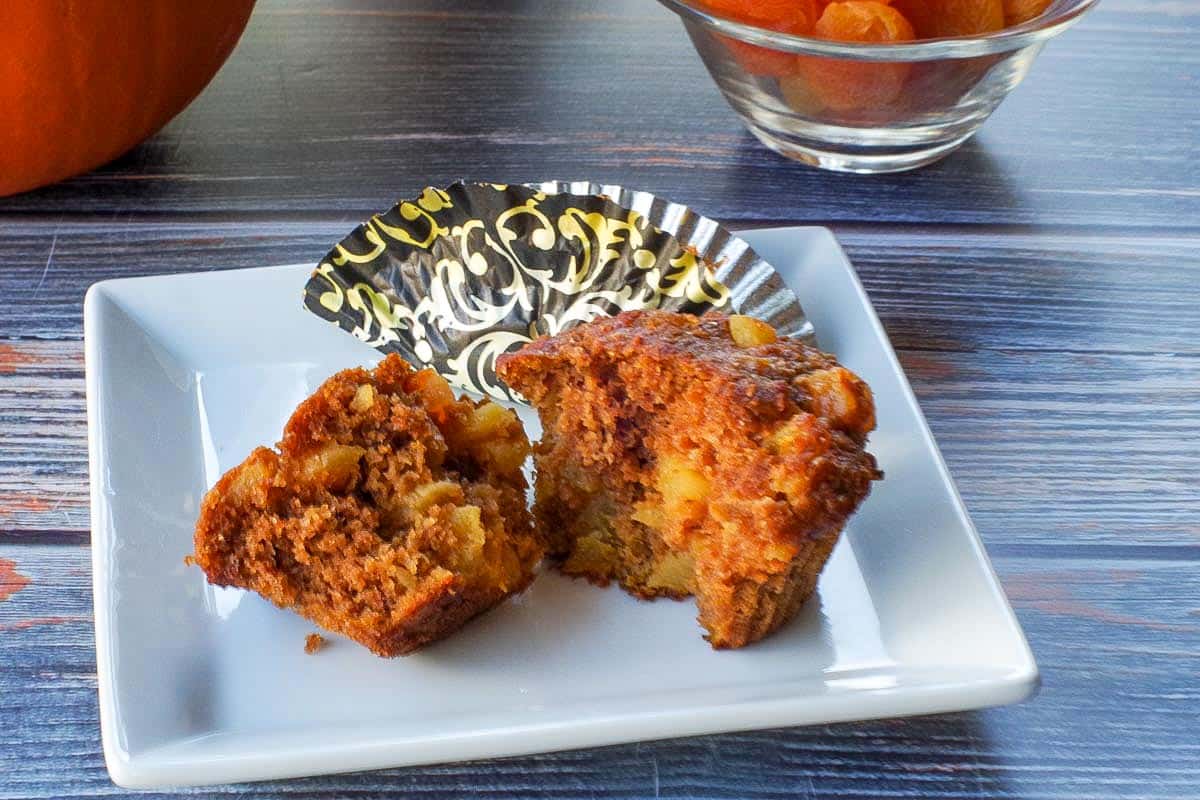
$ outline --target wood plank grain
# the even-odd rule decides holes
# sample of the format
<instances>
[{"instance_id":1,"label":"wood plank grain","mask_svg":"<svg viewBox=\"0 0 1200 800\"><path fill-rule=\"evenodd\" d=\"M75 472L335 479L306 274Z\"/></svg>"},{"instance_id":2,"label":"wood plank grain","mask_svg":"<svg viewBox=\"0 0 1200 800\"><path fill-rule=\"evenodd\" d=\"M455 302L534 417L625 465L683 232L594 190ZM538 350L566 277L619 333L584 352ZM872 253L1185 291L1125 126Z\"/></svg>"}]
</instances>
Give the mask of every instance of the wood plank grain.
<instances>
[{"instance_id":1,"label":"wood plank grain","mask_svg":"<svg viewBox=\"0 0 1200 800\"><path fill-rule=\"evenodd\" d=\"M1200 236L1097 234L1047 230L1005 233L948 228L892 230L854 226L835 229L897 349L959 350L1054 350L1078 352L1120 352L1199 353L1200 306L1194 299L1200 291L1194 277L1200 264Z\"/></svg>"},{"instance_id":2,"label":"wood plank grain","mask_svg":"<svg viewBox=\"0 0 1200 800\"><path fill-rule=\"evenodd\" d=\"M917 350L1064 350L1082 352L1149 352L1200 353L1200 291L1193 277L1200 268L1200 235L1123 235L1065 230L985 230L939 226L935 228L842 226L836 229L897 348ZM88 223L24 220L0 228L0 291L8 301L0 305L0 337L73 339L82 336L82 299L89 284L107 278L317 261L360 220L346 215L276 221L129 222L115 217Z\"/></svg>"},{"instance_id":3,"label":"wood plank grain","mask_svg":"<svg viewBox=\"0 0 1200 800\"><path fill-rule=\"evenodd\" d=\"M83 351L79 341L15 341L10 343L0 340L0 540L16 536L16 532L70 530L76 543L88 531L88 484Z\"/></svg>"},{"instance_id":4,"label":"wood plank grain","mask_svg":"<svg viewBox=\"0 0 1200 800\"><path fill-rule=\"evenodd\" d=\"M262 0L237 52L205 93L164 131L112 165L55 187L0 201L0 212L97 215L320 210L363 216L421 188L465 177L512 182L570 177L636 184L727 218L775 221L886 221L1195 227L1200 215L1200 165L1192 156L1200 129L1200 104L1194 103L1200 20L1184 3L1167 4L1169 13L1135 0L1106 0L1076 28L1048 46L1025 83L1003 104L978 137L938 166L907 175L870 178L830 175L787 161L757 144L720 97L674 15L648 0L612 0L600 9L586 0L463 0L450 9L437 0Z\"/></svg>"},{"instance_id":5,"label":"wood plank grain","mask_svg":"<svg viewBox=\"0 0 1200 800\"><path fill-rule=\"evenodd\" d=\"M0 341L0 541L33 531L69 530L75 542L87 536L89 510L83 352L80 341Z\"/></svg>"},{"instance_id":6,"label":"wood plank grain","mask_svg":"<svg viewBox=\"0 0 1200 800\"><path fill-rule=\"evenodd\" d=\"M1042 351L900 351L901 359L975 522L988 544L1200 545L1200 450L1194 444L1200 425L1200 355L1089 354ZM83 378L80 342L28 340L2 345L26 360L11 372L0 371L0 540L86 537L89 524Z\"/></svg>"},{"instance_id":7,"label":"wood plank grain","mask_svg":"<svg viewBox=\"0 0 1200 800\"><path fill-rule=\"evenodd\" d=\"M1176 798L1193 795L1200 784L1200 760L1194 732L1200 724L1200 698L1194 678L1200 669L1200 586L1192 579L1195 564L1170 561L1060 562L1001 558L996 564L1044 673L1041 695L1021 706L960 714L691 738L527 757L218 788L207 796L338 798L357 796L548 798L620 797L805 798L895 797L1072 800L1079 798ZM0 547L0 558L12 560L32 583L0 605L0 711L14 736L0 752L0 798L168 797L174 793L136 795L115 789L107 779L99 751L87 550L73 547Z\"/></svg>"},{"instance_id":8,"label":"wood plank grain","mask_svg":"<svg viewBox=\"0 0 1200 800\"><path fill-rule=\"evenodd\" d=\"M983 232L970 229L877 231L848 226L840 234L880 313L985 538L991 543L1088 541L1098 543L1187 544L1197 542L1200 496L1190 476L1200 473L1200 456L1190 444L1200 426L1200 344L1200 305L1193 276L1200 264L1200 238L1183 236L1125 237L1063 231ZM266 222L19 224L0 234L0 292L11 300L0 308L0 355L0 536L62 540L86 534L88 505L80 317L83 293L92 281L113 277L318 259L352 224L350 220Z\"/></svg>"}]
</instances>

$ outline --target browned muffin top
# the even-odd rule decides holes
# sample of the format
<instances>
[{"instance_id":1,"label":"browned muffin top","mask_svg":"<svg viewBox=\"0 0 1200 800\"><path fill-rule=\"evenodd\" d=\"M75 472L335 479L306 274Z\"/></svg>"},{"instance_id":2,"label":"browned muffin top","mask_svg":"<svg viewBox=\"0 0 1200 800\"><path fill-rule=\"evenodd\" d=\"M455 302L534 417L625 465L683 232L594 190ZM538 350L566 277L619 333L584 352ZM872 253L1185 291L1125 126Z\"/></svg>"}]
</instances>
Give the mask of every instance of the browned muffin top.
<instances>
[{"instance_id":1,"label":"browned muffin top","mask_svg":"<svg viewBox=\"0 0 1200 800\"><path fill-rule=\"evenodd\" d=\"M599 365L635 364L646 373L662 372L664 390L670 384L702 385L713 397L713 404L734 403L764 423L806 412L822 419L832 429L844 433L860 445L875 426L874 406L868 386L853 373L839 365L835 357L795 339L779 338L767 324L749 317L709 314L703 317L653 310L639 310L599 319L554 336L536 340L517 353L499 357L497 374L523 392L536 407L539 399L528 394L539 391L536 373L564 363L595 369Z\"/></svg>"}]
</instances>

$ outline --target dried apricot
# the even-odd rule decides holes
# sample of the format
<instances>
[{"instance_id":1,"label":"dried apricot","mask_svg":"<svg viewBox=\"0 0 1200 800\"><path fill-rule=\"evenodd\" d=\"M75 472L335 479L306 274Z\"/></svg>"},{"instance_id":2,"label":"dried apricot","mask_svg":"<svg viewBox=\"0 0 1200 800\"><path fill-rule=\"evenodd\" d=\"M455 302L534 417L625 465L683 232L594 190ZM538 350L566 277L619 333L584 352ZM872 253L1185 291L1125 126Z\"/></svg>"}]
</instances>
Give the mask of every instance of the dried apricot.
<instances>
[{"instance_id":1,"label":"dried apricot","mask_svg":"<svg viewBox=\"0 0 1200 800\"><path fill-rule=\"evenodd\" d=\"M807 91L790 84L785 96L812 97L828 108L843 111L867 111L888 105L899 96L909 69L909 64L890 62L867 62L812 56L801 56L796 59L798 76L807 83ZM881 43L912 41L916 37L913 27L899 11L878 0L845 0L828 5L814 28L814 35L819 38L839 41Z\"/></svg>"},{"instance_id":2,"label":"dried apricot","mask_svg":"<svg viewBox=\"0 0 1200 800\"><path fill-rule=\"evenodd\" d=\"M790 53L755 45L726 36L718 34L720 39L729 52L731 57L747 72L753 75L768 77L780 77L793 71L794 55Z\"/></svg>"},{"instance_id":3,"label":"dried apricot","mask_svg":"<svg viewBox=\"0 0 1200 800\"><path fill-rule=\"evenodd\" d=\"M1050 4L1051 0L1002 0L1005 27L1009 27L1020 24L1040 16Z\"/></svg>"},{"instance_id":4,"label":"dried apricot","mask_svg":"<svg viewBox=\"0 0 1200 800\"><path fill-rule=\"evenodd\" d=\"M824 12L824 9L834 2L843 2L846 0L816 0L819 13L818 18L820 14ZM877 2L887 5L894 5L893 0L874 0Z\"/></svg>"},{"instance_id":5,"label":"dried apricot","mask_svg":"<svg viewBox=\"0 0 1200 800\"><path fill-rule=\"evenodd\" d=\"M806 33L811 29L817 18L817 0L703 0L702 4L712 11L737 21L756 26L787 33Z\"/></svg>"},{"instance_id":6,"label":"dried apricot","mask_svg":"<svg viewBox=\"0 0 1200 800\"><path fill-rule=\"evenodd\" d=\"M934 12L932 28L927 35L932 38L979 35L1000 30L1005 26L1004 8L1002 0L932 0L931 5Z\"/></svg>"},{"instance_id":7,"label":"dried apricot","mask_svg":"<svg viewBox=\"0 0 1200 800\"><path fill-rule=\"evenodd\" d=\"M809 74L814 71L805 65L801 65L791 74L779 78L779 85L782 98L789 108L800 114L808 116L817 116L826 108L822 98L812 86Z\"/></svg>"},{"instance_id":8,"label":"dried apricot","mask_svg":"<svg viewBox=\"0 0 1200 800\"><path fill-rule=\"evenodd\" d=\"M900 13L886 3L878 0L846 0L831 3L827 6L814 27L814 35L820 38L837 41L882 43L908 41L915 38L914 30L908 20Z\"/></svg>"},{"instance_id":9,"label":"dried apricot","mask_svg":"<svg viewBox=\"0 0 1200 800\"><path fill-rule=\"evenodd\" d=\"M917 39L932 38L937 10L936 6L937 0L890 0L889 5L903 15L913 27Z\"/></svg>"},{"instance_id":10,"label":"dried apricot","mask_svg":"<svg viewBox=\"0 0 1200 800\"><path fill-rule=\"evenodd\" d=\"M705 0L705 5L711 10L741 22L785 33L800 35L810 34L819 14L818 0L769 0L765 2L748 2L744 0ZM792 54L745 42L726 36L718 35L734 59L749 73L762 76L779 77L793 72L794 58Z\"/></svg>"}]
</instances>

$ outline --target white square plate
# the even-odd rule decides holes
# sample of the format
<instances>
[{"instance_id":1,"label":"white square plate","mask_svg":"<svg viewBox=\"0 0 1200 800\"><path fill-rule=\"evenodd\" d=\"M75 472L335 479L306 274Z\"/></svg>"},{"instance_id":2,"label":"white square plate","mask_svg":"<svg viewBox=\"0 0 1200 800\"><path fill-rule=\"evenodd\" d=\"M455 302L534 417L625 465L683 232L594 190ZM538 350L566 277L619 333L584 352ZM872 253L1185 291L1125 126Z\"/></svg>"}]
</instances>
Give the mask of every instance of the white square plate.
<instances>
[{"instance_id":1,"label":"white square plate","mask_svg":"<svg viewBox=\"0 0 1200 800\"><path fill-rule=\"evenodd\" d=\"M529 590L443 642L407 658L385 660L338 636L317 656L304 655L304 638L315 626L247 592L210 587L198 569L185 567L200 498L219 476L259 444L275 442L295 405L339 368L378 361L377 353L303 309L300 298L310 265L107 281L91 287L85 305L97 657L104 752L113 781L129 788L228 782L528 753L724 731L949 711L1020 701L1037 687L1037 668L883 331L848 261L827 229L801 228L750 232L743 235L795 290L815 325L820 344L871 383L878 406L878 429L869 443L886 474L849 526L801 616L770 639L739 651L713 651L701 637L692 602L639 602L623 593L544 573ZM523 415L532 437L540 432L531 412Z\"/></svg>"}]
</instances>

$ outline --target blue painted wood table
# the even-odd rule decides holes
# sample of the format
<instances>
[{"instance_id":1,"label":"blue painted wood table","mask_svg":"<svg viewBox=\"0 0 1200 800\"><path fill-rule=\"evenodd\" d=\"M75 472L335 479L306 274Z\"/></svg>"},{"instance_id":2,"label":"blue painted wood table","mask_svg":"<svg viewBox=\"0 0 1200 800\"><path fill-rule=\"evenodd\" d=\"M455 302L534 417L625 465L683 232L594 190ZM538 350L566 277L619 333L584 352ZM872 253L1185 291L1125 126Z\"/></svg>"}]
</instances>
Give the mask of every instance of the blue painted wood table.
<instances>
[{"instance_id":1,"label":"blue painted wood table","mask_svg":"<svg viewBox=\"0 0 1200 800\"><path fill-rule=\"evenodd\" d=\"M929 418L1043 670L1041 695L1021 706L952 715L713 736L529 757L221 788L205 794L253 797L865 797L1174 798L1200 795L1200 167L1200 5L1182 0L1110 0L1046 50L1028 78L973 141L939 165L906 175L870 178L826 174L787 162L756 145L721 101L675 19L650 0L405 0L262 0L236 54L198 101L158 135L107 168L0 204L0 798L125 796L108 781L100 753L91 608L81 315L83 292L96 279L316 259L359 219L422 187L466 176L511 181L579 176L641 187L687 203L736 227L812 223L832 226L854 260Z\"/></svg>"}]
</instances>

